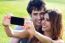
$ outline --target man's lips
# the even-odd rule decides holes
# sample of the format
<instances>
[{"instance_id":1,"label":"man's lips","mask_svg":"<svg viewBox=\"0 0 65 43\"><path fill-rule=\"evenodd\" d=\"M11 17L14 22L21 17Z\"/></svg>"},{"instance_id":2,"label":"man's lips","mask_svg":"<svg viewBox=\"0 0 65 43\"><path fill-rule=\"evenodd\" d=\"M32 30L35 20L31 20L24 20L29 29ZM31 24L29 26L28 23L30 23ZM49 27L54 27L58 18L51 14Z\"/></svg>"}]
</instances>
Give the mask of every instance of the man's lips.
<instances>
[{"instance_id":1,"label":"man's lips","mask_svg":"<svg viewBox=\"0 0 65 43\"><path fill-rule=\"evenodd\" d=\"M46 28L48 26L43 26L41 27Z\"/></svg>"},{"instance_id":2,"label":"man's lips","mask_svg":"<svg viewBox=\"0 0 65 43\"><path fill-rule=\"evenodd\" d=\"M39 23L41 23L41 21L36 21Z\"/></svg>"}]
</instances>

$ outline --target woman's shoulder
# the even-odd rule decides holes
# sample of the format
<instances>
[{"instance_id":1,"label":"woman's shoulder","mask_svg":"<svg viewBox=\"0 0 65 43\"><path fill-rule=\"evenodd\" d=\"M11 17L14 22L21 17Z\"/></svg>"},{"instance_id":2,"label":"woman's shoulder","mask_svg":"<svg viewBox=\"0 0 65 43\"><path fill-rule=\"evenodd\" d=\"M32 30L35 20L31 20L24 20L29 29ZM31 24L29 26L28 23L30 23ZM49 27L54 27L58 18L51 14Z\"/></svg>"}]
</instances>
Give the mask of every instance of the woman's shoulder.
<instances>
[{"instance_id":1,"label":"woman's shoulder","mask_svg":"<svg viewBox=\"0 0 65 43\"><path fill-rule=\"evenodd\" d=\"M60 43L64 43L64 42L61 38L59 41Z\"/></svg>"},{"instance_id":2,"label":"woman's shoulder","mask_svg":"<svg viewBox=\"0 0 65 43\"><path fill-rule=\"evenodd\" d=\"M55 40L54 43L63 43L65 42L61 39L57 39L59 40Z\"/></svg>"}]
</instances>

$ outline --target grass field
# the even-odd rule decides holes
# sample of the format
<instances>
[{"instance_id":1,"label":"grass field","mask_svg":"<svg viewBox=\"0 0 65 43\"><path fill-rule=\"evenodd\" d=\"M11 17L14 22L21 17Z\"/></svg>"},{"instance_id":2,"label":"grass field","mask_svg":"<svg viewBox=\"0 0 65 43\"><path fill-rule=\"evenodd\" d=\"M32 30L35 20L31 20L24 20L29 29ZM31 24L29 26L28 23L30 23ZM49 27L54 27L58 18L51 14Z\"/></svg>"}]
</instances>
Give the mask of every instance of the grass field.
<instances>
[{"instance_id":1,"label":"grass field","mask_svg":"<svg viewBox=\"0 0 65 43\"><path fill-rule=\"evenodd\" d=\"M14 16L23 17L29 17L29 16L26 10L27 5L29 1L30 0L26 0L16 1L4 1L0 0L0 43L9 43L10 39L11 38L7 37L6 33L4 31L2 24L2 20L4 15L9 12L14 14ZM64 31L63 38L64 42L65 40L65 26L64 28L65 24L65 1L63 0L45 0L47 5L47 8L57 8L61 10L62 11L63 21L62 20L63 24Z\"/></svg>"}]
</instances>

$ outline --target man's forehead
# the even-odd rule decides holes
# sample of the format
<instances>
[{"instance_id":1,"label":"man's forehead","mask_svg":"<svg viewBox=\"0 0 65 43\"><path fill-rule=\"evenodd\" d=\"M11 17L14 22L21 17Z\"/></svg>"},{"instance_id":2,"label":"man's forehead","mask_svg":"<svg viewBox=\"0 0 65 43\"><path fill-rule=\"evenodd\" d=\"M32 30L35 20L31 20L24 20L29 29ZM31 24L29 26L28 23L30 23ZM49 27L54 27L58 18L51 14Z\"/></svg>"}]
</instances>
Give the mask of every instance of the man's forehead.
<instances>
[{"instance_id":1,"label":"man's forehead","mask_svg":"<svg viewBox=\"0 0 65 43\"><path fill-rule=\"evenodd\" d=\"M40 9L42 10L32 10L33 13L36 13L45 12L44 9Z\"/></svg>"},{"instance_id":2,"label":"man's forehead","mask_svg":"<svg viewBox=\"0 0 65 43\"><path fill-rule=\"evenodd\" d=\"M34 11L38 10L36 11L43 10L44 10L43 6L42 8L33 8Z\"/></svg>"}]
</instances>

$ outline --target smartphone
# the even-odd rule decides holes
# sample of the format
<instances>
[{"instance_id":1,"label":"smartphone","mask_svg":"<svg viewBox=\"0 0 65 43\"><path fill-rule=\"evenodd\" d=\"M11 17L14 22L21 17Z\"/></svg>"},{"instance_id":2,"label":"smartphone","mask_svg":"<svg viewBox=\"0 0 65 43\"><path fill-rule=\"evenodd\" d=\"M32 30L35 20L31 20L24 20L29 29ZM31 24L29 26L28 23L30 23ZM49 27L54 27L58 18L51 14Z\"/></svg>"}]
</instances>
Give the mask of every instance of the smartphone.
<instances>
[{"instance_id":1,"label":"smartphone","mask_svg":"<svg viewBox=\"0 0 65 43\"><path fill-rule=\"evenodd\" d=\"M10 23L14 25L19 25L24 26L24 18L17 17L11 16L11 18Z\"/></svg>"}]
</instances>

